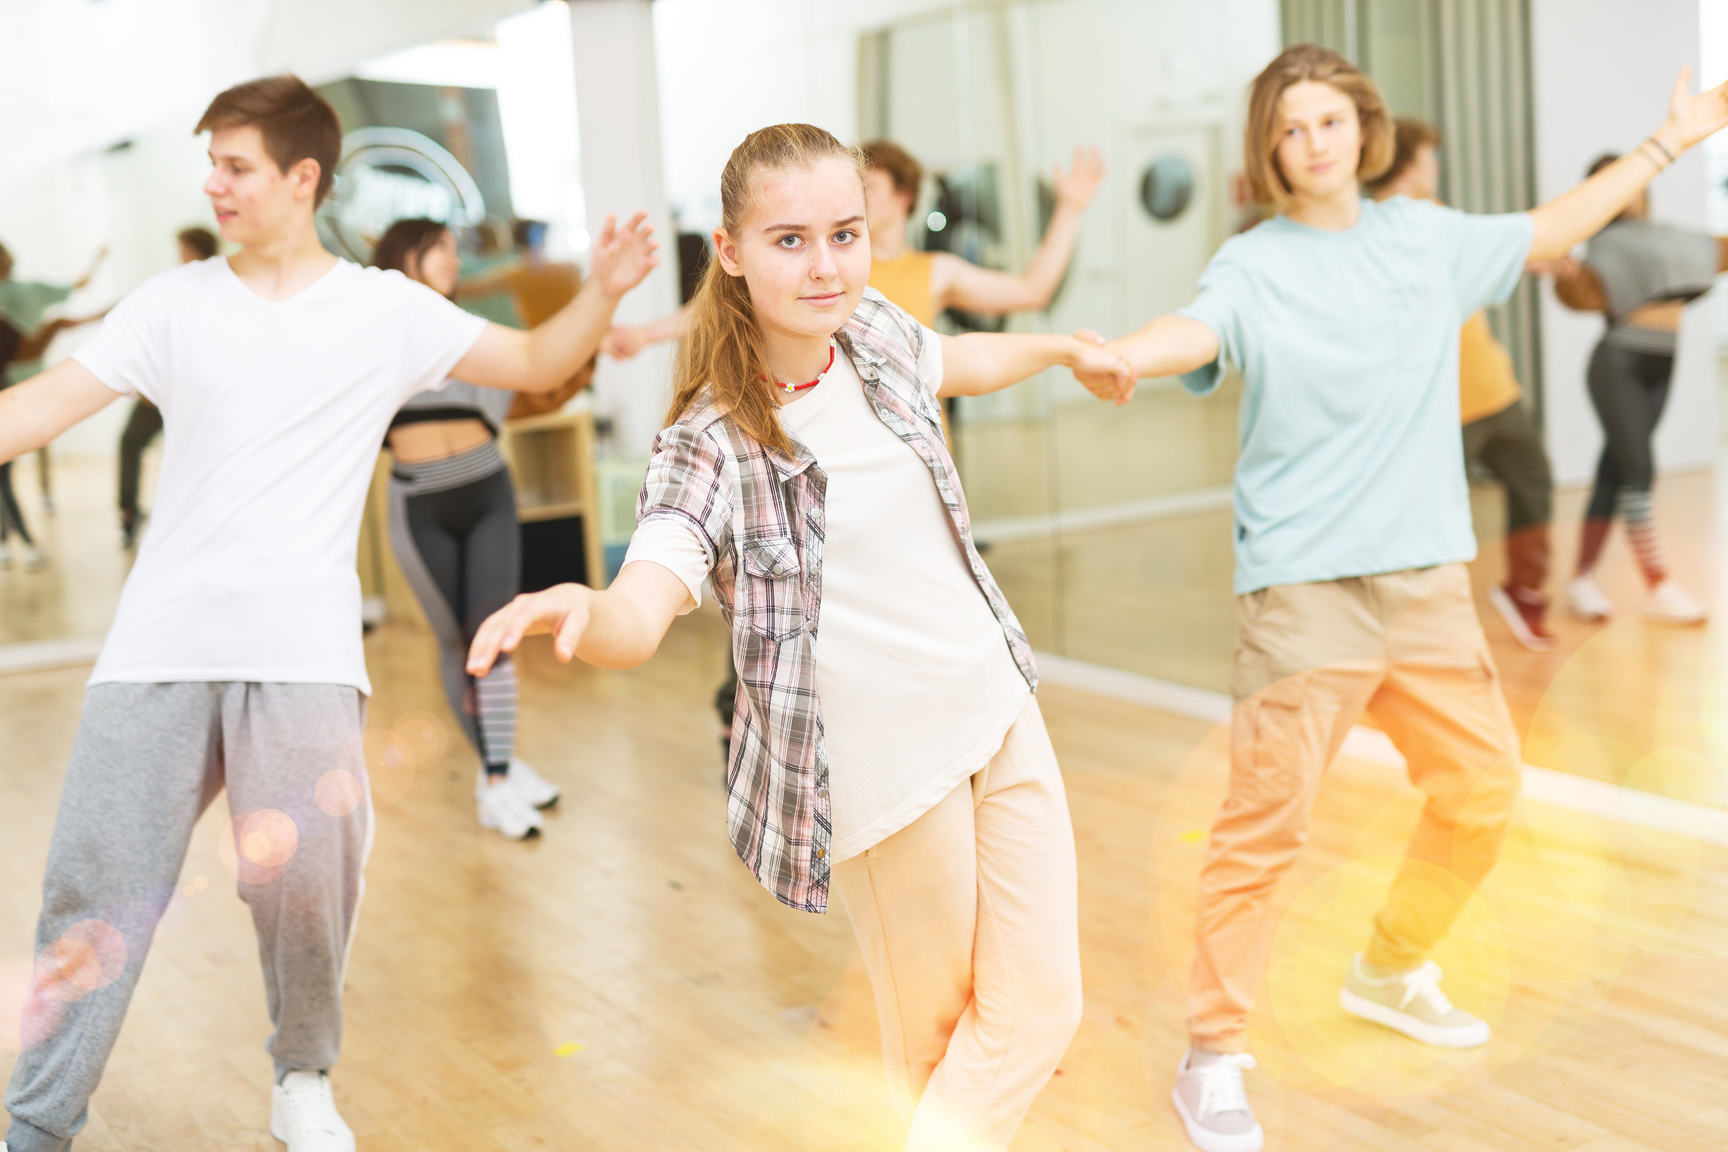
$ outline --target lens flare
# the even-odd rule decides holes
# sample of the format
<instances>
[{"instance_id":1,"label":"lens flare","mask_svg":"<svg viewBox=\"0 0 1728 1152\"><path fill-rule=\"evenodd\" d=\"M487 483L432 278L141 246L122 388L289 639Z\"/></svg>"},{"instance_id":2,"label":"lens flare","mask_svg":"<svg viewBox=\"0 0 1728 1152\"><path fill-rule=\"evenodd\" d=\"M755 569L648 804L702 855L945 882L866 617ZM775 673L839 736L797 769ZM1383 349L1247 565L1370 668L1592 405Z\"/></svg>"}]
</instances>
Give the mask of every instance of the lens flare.
<instances>
[{"instance_id":1,"label":"lens flare","mask_svg":"<svg viewBox=\"0 0 1728 1152\"><path fill-rule=\"evenodd\" d=\"M342 769L334 769L324 773L316 783L314 793L317 806L331 817L343 817L356 810L365 795L360 779L352 773Z\"/></svg>"},{"instance_id":2,"label":"lens flare","mask_svg":"<svg viewBox=\"0 0 1728 1152\"><path fill-rule=\"evenodd\" d=\"M414 768L425 768L433 766L443 758L449 746L448 734L442 721L428 712L409 712L400 717L390 730L391 742Z\"/></svg>"},{"instance_id":3,"label":"lens flare","mask_svg":"<svg viewBox=\"0 0 1728 1152\"><path fill-rule=\"evenodd\" d=\"M61 1003L74 1002L111 983L119 977L126 963L127 948L124 936L110 924L98 919L85 919L74 923L52 944L37 956L35 972L35 990L40 999Z\"/></svg>"}]
</instances>

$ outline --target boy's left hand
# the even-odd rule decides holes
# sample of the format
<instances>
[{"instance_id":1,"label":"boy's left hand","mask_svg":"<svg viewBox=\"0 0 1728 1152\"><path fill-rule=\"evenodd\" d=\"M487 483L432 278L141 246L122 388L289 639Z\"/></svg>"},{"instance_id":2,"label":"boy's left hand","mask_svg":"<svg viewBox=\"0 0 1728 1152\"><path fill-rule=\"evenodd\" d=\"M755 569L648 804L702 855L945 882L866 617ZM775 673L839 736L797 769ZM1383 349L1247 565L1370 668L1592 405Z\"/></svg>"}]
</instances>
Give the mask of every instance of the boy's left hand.
<instances>
[{"instance_id":1,"label":"boy's left hand","mask_svg":"<svg viewBox=\"0 0 1728 1152\"><path fill-rule=\"evenodd\" d=\"M646 223L648 213L641 211L632 216L624 226L618 227L614 216L609 216L594 246L591 262L591 276L608 296L620 297L640 283L660 261L656 255L659 245L652 238L654 228Z\"/></svg>"}]
</instances>

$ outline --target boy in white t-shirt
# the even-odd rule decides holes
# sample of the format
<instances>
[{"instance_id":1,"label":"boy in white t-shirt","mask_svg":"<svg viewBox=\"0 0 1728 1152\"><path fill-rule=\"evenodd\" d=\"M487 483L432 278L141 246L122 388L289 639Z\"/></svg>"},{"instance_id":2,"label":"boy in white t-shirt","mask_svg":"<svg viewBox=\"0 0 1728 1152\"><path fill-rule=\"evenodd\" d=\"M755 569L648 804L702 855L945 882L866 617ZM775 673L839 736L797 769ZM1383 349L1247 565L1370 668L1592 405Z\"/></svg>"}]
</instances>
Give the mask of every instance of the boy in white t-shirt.
<instances>
[{"instance_id":1,"label":"boy in white t-shirt","mask_svg":"<svg viewBox=\"0 0 1728 1152\"><path fill-rule=\"evenodd\" d=\"M82 1126L160 915L173 893L195 819L225 785L230 793L240 894L254 913L274 1033L267 1046L277 1065L270 1130L294 1152L352 1152L354 1138L334 1108L326 1072L337 1057L342 1026L340 990L373 829L361 744L367 693L354 553L365 494L388 422L407 397L456 377L480 385L526 391L552 391L594 354L620 298L658 262L642 216L602 232L583 292L543 326L524 333L484 322L400 274L362 268L326 253L314 233L313 210L330 189L342 133L331 106L297 78L282 76L240 85L217 96L196 129L211 131L209 195L224 239L239 245L238 255L185 265L150 279L115 308L98 336L62 365L0 395L0 462L34 449L122 395L141 394L163 410L165 453L154 516L89 686L49 855L21 1053L7 1095L9 1152L64 1150Z\"/></svg>"}]
</instances>

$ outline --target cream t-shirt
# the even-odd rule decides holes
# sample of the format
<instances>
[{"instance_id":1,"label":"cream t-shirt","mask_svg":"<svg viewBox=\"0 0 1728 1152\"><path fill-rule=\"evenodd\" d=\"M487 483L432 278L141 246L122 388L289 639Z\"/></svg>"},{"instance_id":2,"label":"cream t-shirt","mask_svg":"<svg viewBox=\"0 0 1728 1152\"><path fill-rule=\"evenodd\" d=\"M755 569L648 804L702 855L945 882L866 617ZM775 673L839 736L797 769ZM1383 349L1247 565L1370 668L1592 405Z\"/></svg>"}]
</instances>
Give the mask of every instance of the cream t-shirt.
<instances>
[{"instance_id":1,"label":"cream t-shirt","mask_svg":"<svg viewBox=\"0 0 1728 1152\"><path fill-rule=\"evenodd\" d=\"M825 381L780 409L785 425L811 452L827 477L820 619L815 651L834 825L831 858L837 862L857 855L918 819L989 761L1023 708L1029 689L1009 650L1003 630L971 573L930 473L915 452L875 416L854 366L842 352ZM686 611L696 606L708 567L706 549L694 531L670 518L658 518L641 527L633 538L625 562L651 561L672 570L691 591ZM920 379L933 394L941 384L940 337L927 330Z\"/></svg>"},{"instance_id":2,"label":"cream t-shirt","mask_svg":"<svg viewBox=\"0 0 1728 1152\"><path fill-rule=\"evenodd\" d=\"M487 323L399 273L363 268L345 261L287 300L269 301L249 289L220 257L160 273L124 298L74 358L115 392L141 394L162 409L165 421L163 460L152 518L90 682L254 681L343 684L370 693L361 639L361 597L356 565L357 536L368 486L386 429L403 402L419 391L440 387Z\"/></svg>"}]
</instances>

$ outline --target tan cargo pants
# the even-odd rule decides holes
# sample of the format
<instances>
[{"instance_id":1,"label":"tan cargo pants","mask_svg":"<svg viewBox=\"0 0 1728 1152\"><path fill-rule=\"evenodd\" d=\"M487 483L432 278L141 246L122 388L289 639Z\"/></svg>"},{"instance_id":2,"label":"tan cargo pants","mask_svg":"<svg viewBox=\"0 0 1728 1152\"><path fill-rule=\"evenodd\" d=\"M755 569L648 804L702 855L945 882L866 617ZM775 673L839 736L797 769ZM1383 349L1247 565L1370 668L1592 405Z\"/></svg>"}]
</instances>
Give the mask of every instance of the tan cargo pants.
<instances>
[{"instance_id":1,"label":"tan cargo pants","mask_svg":"<svg viewBox=\"0 0 1728 1152\"><path fill-rule=\"evenodd\" d=\"M1520 745L1475 611L1465 566L1454 564L1373 576L1267 588L1238 598L1239 634L1233 677L1230 792L1213 826L1196 909L1198 946L1190 987L1190 1036L1195 1047L1241 1052L1255 989L1265 969L1272 925L1268 910L1274 889L1303 846L1320 779L1350 730L1365 711L1378 721L1407 760L1410 779L1427 795L1426 805L1367 948L1368 963L1393 968L1415 967L1448 931L1465 902L1496 861L1519 785ZM1448 875L1456 881L1437 885L1434 878Z\"/></svg>"}]
</instances>

